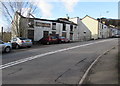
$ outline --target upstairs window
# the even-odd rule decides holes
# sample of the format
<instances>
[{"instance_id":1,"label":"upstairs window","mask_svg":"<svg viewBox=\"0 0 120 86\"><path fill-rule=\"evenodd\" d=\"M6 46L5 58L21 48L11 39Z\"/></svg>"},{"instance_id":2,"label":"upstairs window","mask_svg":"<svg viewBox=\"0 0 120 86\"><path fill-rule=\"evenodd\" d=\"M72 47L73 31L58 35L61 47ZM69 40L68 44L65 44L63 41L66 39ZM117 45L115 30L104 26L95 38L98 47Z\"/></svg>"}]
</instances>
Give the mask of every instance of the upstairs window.
<instances>
[{"instance_id":1,"label":"upstairs window","mask_svg":"<svg viewBox=\"0 0 120 86\"><path fill-rule=\"evenodd\" d=\"M33 19L29 19L29 23L28 24L30 28L34 28L34 20Z\"/></svg>"},{"instance_id":2,"label":"upstairs window","mask_svg":"<svg viewBox=\"0 0 120 86\"><path fill-rule=\"evenodd\" d=\"M70 31L73 31L73 25L70 25Z\"/></svg>"},{"instance_id":3,"label":"upstairs window","mask_svg":"<svg viewBox=\"0 0 120 86\"><path fill-rule=\"evenodd\" d=\"M66 24L63 24L63 31L66 31Z\"/></svg>"},{"instance_id":4,"label":"upstairs window","mask_svg":"<svg viewBox=\"0 0 120 86\"><path fill-rule=\"evenodd\" d=\"M52 30L56 30L56 23L52 23Z\"/></svg>"}]
</instances>

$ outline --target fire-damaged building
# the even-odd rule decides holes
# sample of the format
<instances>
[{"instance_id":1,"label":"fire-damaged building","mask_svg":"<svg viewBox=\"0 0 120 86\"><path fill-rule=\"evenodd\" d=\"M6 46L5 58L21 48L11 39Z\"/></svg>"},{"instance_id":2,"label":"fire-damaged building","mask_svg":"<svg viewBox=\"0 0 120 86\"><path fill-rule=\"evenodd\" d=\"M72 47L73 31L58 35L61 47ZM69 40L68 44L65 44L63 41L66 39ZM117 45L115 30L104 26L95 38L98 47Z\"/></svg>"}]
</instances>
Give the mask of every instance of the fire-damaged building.
<instances>
[{"instance_id":1,"label":"fire-damaged building","mask_svg":"<svg viewBox=\"0 0 120 86\"><path fill-rule=\"evenodd\" d=\"M16 27L14 24L13 24L12 29L12 37L24 37L32 39L34 41L38 41L42 38L46 36L52 35L53 36L61 36L66 38L72 41L77 41L84 40L85 36L83 39L81 39L80 35L81 33L79 29L77 24L72 22L73 21L69 21L69 19L63 18L59 18L56 20L41 19L39 18L28 18L23 16L16 12L13 23L14 23L15 23L17 19L17 24L18 23ZM87 40L90 40L91 33L90 32L85 34L89 34L90 35L85 35L90 37L86 37L90 39Z\"/></svg>"}]
</instances>

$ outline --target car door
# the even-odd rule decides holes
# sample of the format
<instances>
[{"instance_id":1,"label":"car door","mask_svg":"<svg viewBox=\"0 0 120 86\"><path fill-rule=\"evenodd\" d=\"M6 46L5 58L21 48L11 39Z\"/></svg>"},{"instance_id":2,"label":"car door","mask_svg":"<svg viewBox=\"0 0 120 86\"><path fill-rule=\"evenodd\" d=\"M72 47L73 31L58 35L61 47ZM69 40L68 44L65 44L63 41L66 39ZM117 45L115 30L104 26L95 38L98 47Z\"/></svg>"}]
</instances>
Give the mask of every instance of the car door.
<instances>
[{"instance_id":1,"label":"car door","mask_svg":"<svg viewBox=\"0 0 120 86\"><path fill-rule=\"evenodd\" d=\"M17 44L16 41L17 43L17 38L13 38L11 41L13 49L14 48L15 48Z\"/></svg>"},{"instance_id":2,"label":"car door","mask_svg":"<svg viewBox=\"0 0 120 86\"><path fill-rule=\"evenodd\" d=\"M53 43L57 43L57 37L53 36L52 39Z\"/></svg>"}]
</instances>

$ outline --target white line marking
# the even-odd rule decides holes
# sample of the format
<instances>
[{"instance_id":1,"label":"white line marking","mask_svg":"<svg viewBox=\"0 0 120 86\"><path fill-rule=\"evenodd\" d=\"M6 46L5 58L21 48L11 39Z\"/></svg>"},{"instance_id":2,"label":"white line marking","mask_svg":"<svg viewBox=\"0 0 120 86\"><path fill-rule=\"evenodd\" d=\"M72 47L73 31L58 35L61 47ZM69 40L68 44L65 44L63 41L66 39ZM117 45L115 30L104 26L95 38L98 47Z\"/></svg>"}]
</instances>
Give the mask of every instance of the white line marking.
<instances>
[{"instance_id":1,"label":"white line marking","mask_svg":"<svg viewBox=\"0 0 120 86\"><path fill-rule=\"evenodd\" d=\"M0 66L0 70L3 69L13 66L19 64L32 60L38 58L49 55L54 54L56 53L65 51L73 49L82 47L94 44L103 42L108 41L114 40L112 39L108 40L105 40L92 43L81 45L76 46L67 48L54 51L45 53L43 54L38 55L29 57L27 58L22 59L8 63L1 65Z\"/></svg>"}]
</instances>

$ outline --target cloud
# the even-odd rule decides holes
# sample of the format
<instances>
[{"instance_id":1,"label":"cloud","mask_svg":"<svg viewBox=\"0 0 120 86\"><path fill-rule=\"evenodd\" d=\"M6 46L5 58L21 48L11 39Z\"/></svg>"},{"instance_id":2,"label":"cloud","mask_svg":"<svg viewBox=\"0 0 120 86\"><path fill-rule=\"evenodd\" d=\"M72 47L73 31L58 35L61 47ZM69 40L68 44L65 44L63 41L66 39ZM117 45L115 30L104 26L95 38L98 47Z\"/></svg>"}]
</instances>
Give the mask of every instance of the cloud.
<instances>
[{"instance_id":1,"label":"cloud","mask_svg":"<svg viewBox=\"0 0 120 86\"><path fill-rule=\"evenodd\" d=\"M34 2L34 6L35 5L40 9L42 13L42 17L51 17L52 15L53 4L50 4L50 2L59 2L57 3L62 2L63 3L68 12L73 12L74 10L75 5L80 1L78 0L28 0L33 2L32 3Z\"/></svg>"},{"instance_id":2,"label":"cloud","mask_svg":"<svg viewBox=\"0 0 120 86\"><path fill-rule=\"evenodd\" d=\"M59 0L64 3L64 5L68 11L69 12L73 12L75 5L80 1L78 0Z\"/></svg>"},{"instance_id":3,"label":"cloud","mask_svg":"<svg viewBox=\"0 0 120 86\"><path fill-rule=\"evenodd\" d=\"M42 13L42 17L51 17L52 16L52 12L53 6L46 0L29 0L32 1L32 5L34 1L34 5L38 7L41 11Z\"/></svg>"}]
</instances>

